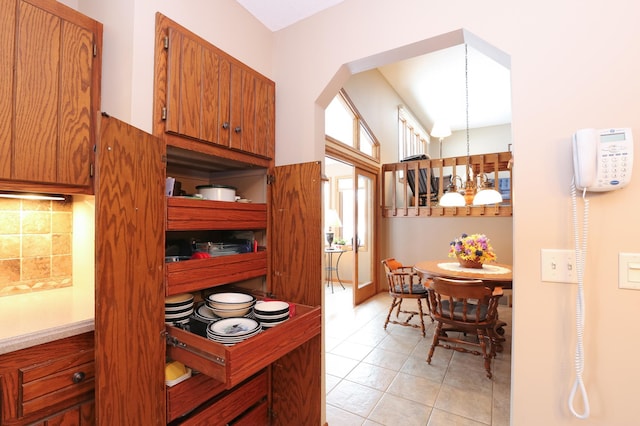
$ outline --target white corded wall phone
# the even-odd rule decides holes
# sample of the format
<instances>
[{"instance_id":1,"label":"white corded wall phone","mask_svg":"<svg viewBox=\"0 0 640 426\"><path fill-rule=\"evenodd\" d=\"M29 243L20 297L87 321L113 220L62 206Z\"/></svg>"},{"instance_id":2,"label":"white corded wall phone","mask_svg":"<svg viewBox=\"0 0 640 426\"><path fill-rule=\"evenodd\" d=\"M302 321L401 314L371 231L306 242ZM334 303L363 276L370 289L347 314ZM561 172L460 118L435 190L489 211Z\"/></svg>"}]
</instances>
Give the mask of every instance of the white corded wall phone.
<instances>
[{"instance_id":1,"label":"white corded wall phone","mask_svg":"<svg viewBox=\"0 0 640 426\"><path fill-rule=\"evenodd\" d=\"M578 290L576 298L576 327L577 337L575 357L575 366L576 376L568 400L569 408L574 416L581 419L589 418L590 410L588 396L582 378L584 367L583 336L584 326L584 270L587 245L589 201L586 197L586 191L603 192L622 188L630 182L633 162L633 140L630 128L614 128L612 129L580 129L573 136L573 158L574 174L571 189L576 266L578 281ZM577 188L583 191L584 209L583 218L582 241L580 241L578 226L576 192ZM580 390L583 406L581 414L574 407L575 395Z\"/></svg>"},{"instance_id":2,"label":"white corded wall phone","mask_svg":"<svg viewBox=\"0 0 640 426\"><path fill-rule=\"evenodd\" d=\"M607 191L621 188L630 182L633 159L633 140L630 128L616 128L614 129L581 129L574 134L573 141L575 182L577 189L591 191Z\"/></svg>"}]
</instances>

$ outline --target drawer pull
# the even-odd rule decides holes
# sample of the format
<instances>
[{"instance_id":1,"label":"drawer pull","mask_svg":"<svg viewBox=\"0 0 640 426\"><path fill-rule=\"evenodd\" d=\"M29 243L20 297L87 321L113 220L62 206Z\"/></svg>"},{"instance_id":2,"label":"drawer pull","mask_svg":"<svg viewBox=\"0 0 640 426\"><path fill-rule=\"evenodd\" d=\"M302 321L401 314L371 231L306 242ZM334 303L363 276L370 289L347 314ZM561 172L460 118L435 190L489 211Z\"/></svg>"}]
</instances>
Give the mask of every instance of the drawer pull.
<instances>
[{"instance_id":1,"label":"drawer pull","mask_svg":"<svg viewBox=\"0 0 640 426\"><path fill-rule=\"evenodd\" d=\"M85 373L83 372L75 372L72 377L72 381L77 384L78 383L82 382L85 378Z\"/></svg>"}]
</instances>

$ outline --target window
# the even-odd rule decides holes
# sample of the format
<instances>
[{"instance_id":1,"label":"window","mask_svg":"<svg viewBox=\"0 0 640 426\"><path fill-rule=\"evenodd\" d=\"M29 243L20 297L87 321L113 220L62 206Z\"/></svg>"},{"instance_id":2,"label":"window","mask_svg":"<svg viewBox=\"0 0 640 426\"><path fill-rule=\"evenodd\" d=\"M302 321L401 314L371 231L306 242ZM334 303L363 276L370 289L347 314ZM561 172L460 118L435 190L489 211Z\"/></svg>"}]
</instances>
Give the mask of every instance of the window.
<instances>
[{"instance_id":1,"label":"window","mask_svg":"<svg viewBox=\"0 0 640 426\"><path fill-rule=\"evenodd\" d=\"M398 123L399 135L398 140L399 156L399 160L413 155L426 154L428 153L428 145L430 141L429 135L414 117L402 106L398 106Z\"/></svg>"},{"instance_id":2,"label":"window","mask_svg":"<svg viewBox=\"0 0 640 426\"><path fill-rule=\"evenodd\" d=\"M344 91L342 89L334 98L325 111L325 133L327 137L335 141L351 147L359 152L375 159L379 159L379 143Z\"/></svg>"}]
</instances>

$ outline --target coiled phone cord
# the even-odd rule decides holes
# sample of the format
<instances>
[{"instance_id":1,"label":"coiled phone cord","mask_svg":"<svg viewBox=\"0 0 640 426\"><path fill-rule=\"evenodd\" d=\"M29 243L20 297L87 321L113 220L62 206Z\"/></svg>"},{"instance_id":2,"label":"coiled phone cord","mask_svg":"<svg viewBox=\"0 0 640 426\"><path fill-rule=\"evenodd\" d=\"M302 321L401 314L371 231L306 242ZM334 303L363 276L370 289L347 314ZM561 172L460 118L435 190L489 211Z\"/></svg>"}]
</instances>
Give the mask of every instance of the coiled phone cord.
<instances>
[{"instance_id":1,"label":"coiled phone cord","mask_svg":"<svg viewBox=\"0 0 640 426\"><path fill-rule=\"evenodd\" d=\"M583 381L582 376L584 369L584 353L583 342L585 311L584 300L584 292L583 288L585 259L587 251L588 217L589 209L589 201L586 197L586 190L583 190L584 210L583 221L582 244L581 246L578 230L577 205L577 201L575 181L572 181L571 190L573 221L575 244L575 250L578 284L578 290L576 298L576 329L577 337L575 357L575 366L576 376L570 393L568 402L570 410L574 416L580 419L585 419L589 417L590 411L588 396ZM578 413L574 407L577 389L579 388L583 402L584 409L582 413Z\"/></svg>"}]
</instances>

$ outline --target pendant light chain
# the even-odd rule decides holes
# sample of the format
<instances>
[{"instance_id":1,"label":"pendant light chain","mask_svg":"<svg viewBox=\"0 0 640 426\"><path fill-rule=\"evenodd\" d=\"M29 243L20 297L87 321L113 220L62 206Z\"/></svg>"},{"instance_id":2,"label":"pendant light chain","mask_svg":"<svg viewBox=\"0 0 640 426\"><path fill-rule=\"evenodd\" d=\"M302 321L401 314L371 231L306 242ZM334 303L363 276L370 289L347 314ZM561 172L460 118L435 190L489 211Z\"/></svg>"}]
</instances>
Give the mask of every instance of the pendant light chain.
<instances>
[{"instance_id":1,"label":"pendant light chain","mask_svg":"<svg viewBox=\"0 0 640 426\"><path fill-rule=\"evenodd\" d=\"M466 173L468 183L470 180L470 170L471 166L470 157L470 142L469 119L469 95L468 72L468 46L465 42L464 48L465 46L465 102L466 108L465 112L466 116L466 137L467 159L467 169Z\"/></svg>"}]
</instances>

